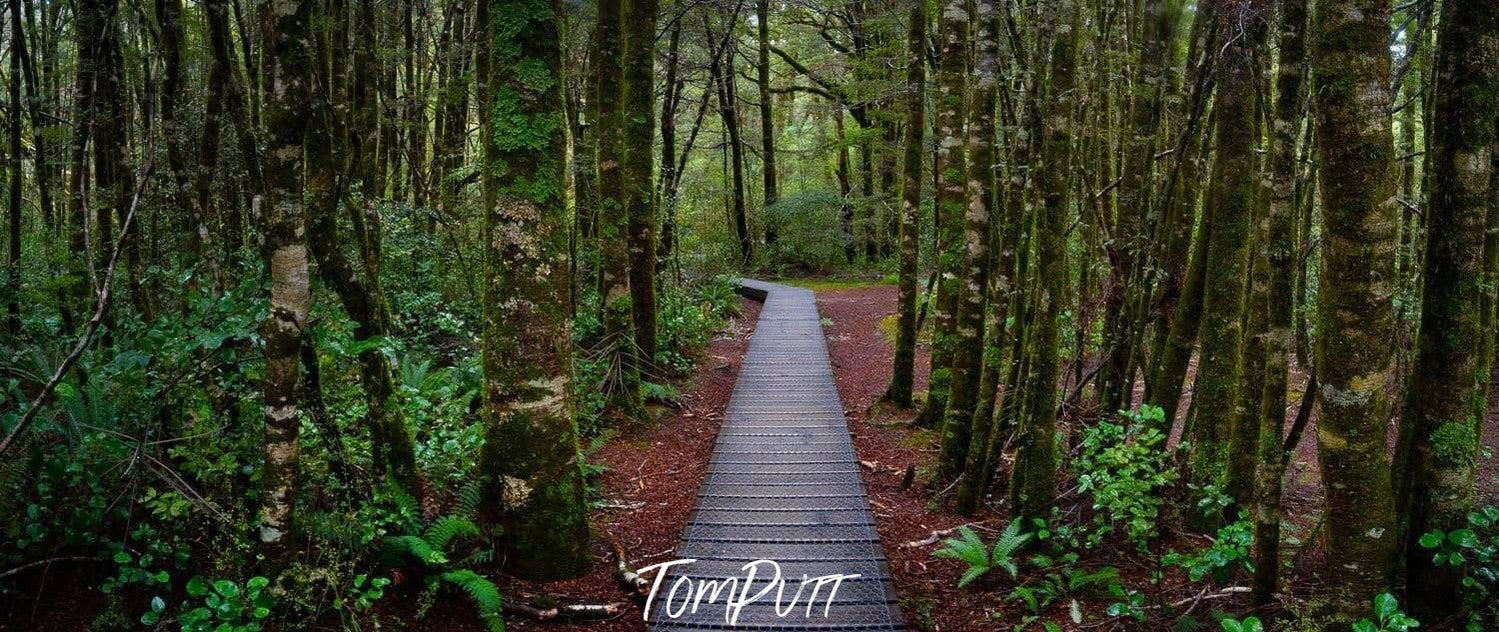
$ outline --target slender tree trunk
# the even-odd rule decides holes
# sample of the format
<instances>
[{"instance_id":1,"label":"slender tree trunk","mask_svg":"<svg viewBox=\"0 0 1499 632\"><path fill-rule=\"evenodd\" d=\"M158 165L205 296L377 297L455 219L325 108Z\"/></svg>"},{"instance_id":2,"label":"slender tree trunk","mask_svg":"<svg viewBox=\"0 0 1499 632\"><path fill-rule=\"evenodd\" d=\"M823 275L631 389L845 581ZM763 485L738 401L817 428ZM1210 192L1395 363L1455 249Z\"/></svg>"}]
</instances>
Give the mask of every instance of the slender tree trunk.
<instances>
[{"instance_id":1,"label":"slender tree trunk","mask_svg":"<svg viewBox=\"0 0 1499 632\"><path fill-rule=\"evenodd\" d=\"M769 34L770 0L757 0L757 25L758 45L757 79L759 90L759 111L761 122L762 139L761 146L763 166L764 208L770 209L779 199L775 142L776 138L772 105L773 95L770 74L770 38ZM765 243L769 245L775 243L777 236L768 212L765 219Z\"/></svg>"},{"instance_id":2,"label":"slender tree trunk","mask_svg":"<svg viewBox=\"0 0 1499 632\"><path fill-rule=\"evenodd\" d=\"M1487 403L1488 375L1479 371L1489 363L1481 357L1483 332L1484 231L1489 213L1495 139L1495 112L1499 110L1499 7L1492 3L1444 2L1436 66L1432 149L1433 187L1428 212L1424 283L1418 351L1404 413L1410 433L1397 453L1407 460L1396 464L1400 484L1397 507L1408 522L1405 540L1410 609L1420 620L1436 621L1450 614L1452 596L1461 592L1464 573L1459 567L1433 564L1432 551L1417 544L1421 536L1431 530L1450 531L1466 527L1466 515L1473 509L1478 437L1483 417L1473 415L1476 400Z\"/></svg>"},{"instance_id":3,"label":"slender tree trunk","mask_svg":"<svg viewBox=\"0 0 1499 632\"><path fill-rule=\"evenodd\" d=\"M599 191L598 242L600 251L604 333L610 356L609 378L604 387L609 397L607 408L616 419L629 423L644 418L640 381L641 360L638 356L633 319L626 197L631 193L622 164L625 158L627 126L624 120L625 104L622 82L624 68L623 61L622 0L599 0L598 63L602 65L598 76L597 158L599 166Z\"/></svg>"},{"instance_id":4,"label":"slender tree trunk","mask_svg":"<svg viewBox=\"0 0 1499 632\"><path fill-rule=\"evenodd\" d=\"M932 350L928 397L920 421L924 425L935 426L943 422L953 373L952 364L958 326L956 320L961 291L959 279L964 251L965 181L967 173L964 150L964 125L967 114L966 94L969 51L968 36L969 16L967 0L943 0L940 21L941 50L936 113L936 157L940 178L935 194L941 220L937 225L938 240L942 247L937 254L939 274L932 334ZM945 478L956 476L960 461L939 467L940 473Z\"/></svg>"},{"instance_id":5,"label":"slender tree trunk","mask_svg":"<svg viewBox=\"0 0 1499 632\"><path fill-rule=\"evenodd\" d=\"M664 85L666 93L662 101L660 118L661 150L660 182L658 199L663 218L656 255L655 269L658 276L664 272L670 259L671 250L674 246L676 217L676 189L675 184L679 177L677 167L676 116L685 86L685 79L679 78L680 57L681 23L679 19L672 28L668 50L667 67ZM702 97L707 101L707 92Z\"/></svg>"},{"instance_id":6,"label":"slender tree trunk","mask_svg":"<svg viewBox=\"0 0 1499 632\"><path fill-rule=\"evenodd\" d=\"M992 393L980 393L981 377L984 371L986 307L992 263L992 217L997 214L995 193L996 133L995 119L999 76L997 14L993 0L974 0L973 9L975 58L969 123L967 129L968 167L966 188L967 204L963 277L956 319L957 337L952 366L953 377L944 426L942 457L962 478L956 499L956 509L970 515L978 506L984 452L988 442L989 420L976 420L974 412L980 399L992 397Z\"/></svg>"},{"instance_id":7,"label":"slender tree trunk","mask_svg":"<svg viewBox=\"0 0 1499 632\"><path fill-rule=\"evenodd\" d=\"M1317 371L1321 389L1317 435L1322 476L1327 493L1327 577L1334 605L1345 622L1366 616L1373 596L1387 588L1397 543L1386 444L1388 409L1386 386L1393 367L1390 341L1396 330L1392 308L1395 210L1393 175L1393 141L1388 113L1390 4L1381 0L1318 0L1313 34L1316 86L1317 139L1323 203L1322 270L1318 294Z\"/></svg>"},{"instance_id":8,"label":"slender tree trunk","mask_svg":"<svg viewBox=\"0 0 1499 632\"><path fill-rule=\"evenodd\" d=\"M896 340L892 378L885 399L908 408L912 402L916 337L916 313L921 207L921 188L925 122L925 69L926 13L924 0L910 0L909 16L903 181L900 223L899 299Z\"/></svg>"},{"instance_id":9,"label":"slender tree trunk","mask_svg":"<svg viewBox=\"0 0 1499 632\"><path fill-rule=\"evenodd\" d=\"M624 17L624 71L622 89L626 140L622 168L627 190L625 201L629 238L631 302L636 343L643 368L653 366L657 345L656 263L657 231L654 179L654 144L655 76L654 72L657 0L628 0Z\"/></svg>"},{"instance_id":10,"label":"slender tree trunk","mask_svg":"<svg viewBox=\"0 0 1499 632\"><path fill-rule=\"evenodd\" d=\"M1037 288L1031 298L1035 311L1029 347L1031 361L1027 411L1022 422L1010 489L1011 505L1016 516L1026 519L1046 517L1054 501L1059 463L1056 447L1059 318L1067 292L1067 262L1066 237L1070 200L1069 172L1072 149L1072 101L1075 97L1076 54L1082 29L1082 9L1074 0L1053 0L1044 6L1038 41L1052 40L1049 86L1039 102L1033 104L1029 131L1043 138L1035 180L1044 205L1036 226Z\"/></svg>"},{"instance_id":11,"label":"slender tree trunk","mask_svg":"<svg viewBox=\"0 0 1499 632\"><path fill-rule=\"evenodd\" d=\"M262 474L263 493L260 510L260 538L271 572L283 570L295 556L294 508L296 504L299 461L297 394L300 349L310 306L307 248L304 235L302 173L304 168L302 147L308 103L308 72L311 66L308 23L311 4L289 0L262 0L262 40L265 44L267 85L266 122L268 131L263 200L265 211L264 253L271 277L270 314L263 329L266 363L263 389L265 405L265 465Z\"/></svg>"},{"instance_id":12,"label":"slender tree trunk","mask_svg":"<svg viewBox=\"0 0 1499 632\"><path fill-rule=\"evenodd\" d=\"M1201 346L1193 404L1197 421L1186 427L1192 450L1188 476L1190 484L1195 485L1192 507L1212 485L1222 490L1227 478L1232 433L1234 426L1243 329L1242 300L1249 269L1246 253L1260 180L1254 146L1258 138L1255 102L1255 54L1263 45L1265 3L1261 0L1224 0L1218 13L1226 44L1218 64L1218 93L1215 106L1217 149L1209 201L1213 208L1212 230L1207 252L1201 327ZM1220 523L1223 516L1192 511L1188 522L1208 533Z\"/></svg>"},{"instance_id":13,"label":"slender tree trunk","mask_svg":"<svg viewBox=\"0 0 1499 632\"><path fill-rule=\"evenodd\" d=\"M749 228L745 200L743 145L738 116L738 101L735 87L737 74L734 68L734 60L737 55L737 46L733 39L734 26L737 21L737 12L731 19L723 37L729 38L722 60L722 66L717 77L719 108L724 127L725 139L729 152L732 177L732 215L739 246L741 268L748 268L753 260L753 240Z\"/></svg>"},{"instance_id":14,"label":"slender tree trunk","mask_svg":"<svg viewBox=\"0 0 1499 632\"><path fill-rule=\"evenodd\" d=\"M9 115L7 119L8 129L8 160L9 164L8 207L9 222L7 272L7 283L10 297L7 306L7 331L12 337L21 334L21 317L20 298L22 291L20 270L21 266L23 161L21 135L22 123L21 92L22 71L21 67L25 38L22 26L22 12L20 0L8 0L8 6L11 19L11 43L8 86ZM40 123L34 119L31 124L35 126ZM41 147L35 147L34 151L41 152Z\"/></svg>"},{"instance_id":15,"label":"slender tree trunk","mask_svg":"<svg viewBox=\"0 0 1499 632\"><path fill-rule=\"evenodd\" d=\"M1298 170L1297 140L1301 129L1307 16L1305 0L1282 0L1278 25L1279 56L1270 151L1271 191L1263 239L1260 243L1259 259L1268 269L1264 375L1258 420L1258 458L1255 489L1254 534L1255 567L1252 597L1258 605L1269 604L1278 588L1282 484L1286 460L1282 447L1286 410L1288 366L1294 347L1292 316L1294 305L1292 290L1295 255L1296 185Z\"/></svg>"},{"instance_id":16,"label":"slender tree trunk","mask_svg":"<svg viewBox=\"0 0 1499 632\"><path fill-rule=\"evenodd\" d=\"M1134 375L1129 371L1131 350L1135 347L1134 330L1127 294L1145 278L1136 267L1144 263L1141 257L1147 250L1140 221L1150 213L1154 192L1152 170L1163 95L1167 85L1168 48L1173 38L1179 4L1174 0L1144 0L1140 17L1142 36L1130 101L1129 137L1118 191L1118 220L1107 250L1114 280L1106 297L1105 313L1108 335L1105 343L1106 363L1099 376L1102 409L1107 412L1122 408L1133 387Z\"/></svg>"},{"instance_id":17,"label":"slender tree trunk","mask_svg":"<svg viewBox=\"0 0 1499 632\"><path fill-rule=\"evenodd\" d=\"M590 562L585 486L578 458L578 431L573 400L571 326L568 304L567 217L564 192L565 134L556 124L562 114L559 4L503 0L480 7L479 91L482 111L485 260L483 347L485 441L478 466L486 488L484 515L504 528L507 567L520 576L544 580L571 577L587 569Z\"/></svg>"}]
</instances>

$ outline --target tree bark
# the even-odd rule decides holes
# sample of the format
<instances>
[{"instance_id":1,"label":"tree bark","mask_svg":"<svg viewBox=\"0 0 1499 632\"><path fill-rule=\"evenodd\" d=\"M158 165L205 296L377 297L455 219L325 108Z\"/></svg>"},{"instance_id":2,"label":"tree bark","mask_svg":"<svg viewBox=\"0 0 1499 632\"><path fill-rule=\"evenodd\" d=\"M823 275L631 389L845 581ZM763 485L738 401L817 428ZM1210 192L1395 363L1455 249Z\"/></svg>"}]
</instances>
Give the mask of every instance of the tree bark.
<instances>
[{"instance_id":1,"label":"tree bark","mask_svg":"<svg viewBox=\"0 0 1499 632\"><path fill-rule=\"evenodd\" d=\"M1201 324L1201 345L1193 405L1196 422L1188 424L1186 433L1193 449L1188 472L1189 484L1194 485L1191 506L1195 507L1211 485L1222 491L1227 479L1231 440L1235 423L1242 336L1242 300L1248 274L1247 244L1259 186L1259 160L1253 150L1259 136L1255 106L1254 56L1263 45L1265 3L1261 0L1223 0L1218 13L1226 44L1218 64L1218 93L1215 104L1217 157L1213 170L1209 203L1213 208L1212 230L1207 252ZM1189 512L1188 523L1204 532L1210 532L1222 522L1221 514L1204 515L1196 510Z\"/></svg>"},{"instance_id":2,"label":"tree bark","mask_svg":"<svg viewBox=\"0 0 1499 632\"><path fill-rule=\"evenodd\" d=\"M563 186L565 165L559 3L503 0L480 6L481 41L479 82L482 117L485 276L483 339L484 405L484 443L478 467L485 487L483 516L504 528L507 566L517 575L542 581L574 576L587 569L590 562L584 479L579 461L578 432L573 398L567 216Z\"/></svg>"},{"instance_id":3,"label":"tree bark","mask_svg":"<svg viewBox=\"0 0 1499 632\"><path fill-rule=\"evenodd\" d=\"M598 242L600 251L604 333L610 359L609 378L604 387L610 399L606 409L615 419L628 423L644 418L640 381L641 360L638 356L633 319L626 197L631 193L622 165L625 157L627 128L624 120L623 61L622 0L600 0L598 28L598 63L603 65L598 74L597 158L599 166L599 189Z\"/></svg>"},{"instance_id":4,"label":"tree bark","mask_svg":"<svg viewBox=\"0 0 1499 632\"><path fill-rule=\"evenodd\" d=\"M1345 622L1365 616L1373 597L1387 588L1397 543L1386 446L1388 411L1386 387L1393 368L1390 341L1396 330L1392 305L1396 207L1393 182L1393 140L1388 113L1390 4L1381 0L1318 0L1313 29L1317 134L1323 205L1323 237L1316 354L1321 412L1317 435L1322 476L1327 493L1327 577L1334 605Z\"/></svg>"},{"instance_id":5,"label":"tree bark","mask_svg":"<svg viewBox=\"0 0 1499 632\"><path fill-rule=\"evenodd\" d=\"M926 85L925 71L926 13L924 0L910 0L908 42L902 205L900 220L899 298L896 341L892 377L885 399L908 408L912 402L916 337L916 310L919 255L922 168L924 148Z\"/></svg>"},{"instance_id":6,"label":"tree bark","mask_svg":"<svg viewBox=\"0 0 1499 632\"><path fill-rule=\"evenodd\" d=\"M302 200L303 138L309 102L308 72L311 66L308 28L310 3L287 0L262 0L260 13L267 18L261 22L261 38L265 42L267 90L266 119L268 133L263 196L265 212L264 254L271 277L270 313L263 330L266 363L264 385L265 464L263 469L259 537L271 572L283 570L295 556L294 508L296 504L299 461L297 393L300 351L310 304L307 252Z\"/></svg>"},{"instance_id":7,"label":"tree bark","mask_svg":"<svg viewBox=\"0 0 1499 632\"><path fill-rule=\"evenodd\" d=\"M1038 41L1052 40L1050 77L1044 94L1031 110L1030 131L1043 139L1035 178L1044 206L1036 226L1037 288L1031 299L1035 310L1029 347L1031 362L1026 415L1021 424L1010 490L1011 505L1015 516L1026 520L1046 517L1054 501L1059 464L1056 446L1059 317L1067 292L1067 262L1066 239L1071 190L1069 184L1072 130L1072 101L1075 96L1076 57L1082 26L1082 7L1073 0L1051 0L1042 10Z\"/></svg>"},{"instance_id":8,"label":"tree bark","mask_svg":"<svg viewBox=\"0 0 1499 632\"><path fill-rule=\"evenodd\" d=\"M1476 400L1487 404L1486 358L1481 359L1483 332L1484 232L1490 210L1496 113L1499 109L1499 7L1492 3L1450 2L1443 4L1436 67L1432 138L1432 190L1428 211L1424 282L1418 350L1404 413L1408 432L1396 454L1405 458L1394 468L1401 482L1396 506L1408 522L1405 540L1410 612L1421 620L1436 621L1450 614L1452 596L1461 592L1462 569L1433 564L1433 552L1417 543L1427 531L1466 528L1466 515L1473 509L1478 439L1483 418L1474 414Z\"/></svg>"},{"instance_id":9,"label":"tree bark","mask_svg":"<svg viewBox=\"0 0 1499 632\"><path fill-rule=\"evenodd\" d=\"M657 349L656 260L656 239L657 227L654 180L654 144L655 76L654 72L657 0L628 0L624 16L624 69L622 92L626 136L622 168L627 190L625 201L629 240L629 272L635 341L642 367L652 367Z\"/></svg>"},{"instance_id":10,"label":"tree bark","mask_svg":"<svg viewBox=\"0 0 1499 632\"><path fill-rule=\"evenodd\" d=\"M995 119L999 76L997 14L993 0L974 0L973 8L975 61L966 141L968 152L966 183L967 206L965 232L963 279L955 321L957 328L952 367L953 376L944 426L942 459L953 459L952 467L961 477L955 506L960 513L970 514L977 510L985 449L988 442L989 419L977 420L974 413L980 399L993 396L979 391L984 368L986 309L992 264L992 217L997 214L995 193L996 139Z\"/></svg>"},{"instance_id":11,"label":"tree bark","mask_svg":"<svg viewBox=\"0 0 1499 632\"><path fill-rule=\"evenodd\" d=\"M761 148L763 165L762 170L764 198L763 205L768 211L779 199L775 142L776 138L772 105L772 95L770 72L770 38L769 34L770 0L757 0L757 20L758 50L757 79L759 90L759 108L762 136ZM765 219L765 243L769 245L775 243L777 236L768 212Z\"/></svg>"},{"instance_id":12,"label":"tree bark","mask_svg":"<svg viewBox=\"0 0 1499 632\"><path fill-rule=\"evenodd\" d=\"M1278 587L1280 564L1281 493L1286 461L1281 443L1284 435L1289 361L1294 350L1292 315L1295 305L1292 291L1295 257L1296 185L1298 170L1297 140L1301 130L1307 17L1305 0L1282 0L1278 21L1278 75L1275 85L1274 118L1271 133L1270 162L1271 194L1258 256L1268 272L1264 374L1258 418L1258 442L1255 489L1254 534L1255 566L1252 597L1258 606L1270 603Z\"/></svg>"},{"instance_id":13,"label":"tree bark","mask_svg":"<svg viewBox=\"0 0 1499 632\"><path fill-rule=\"evenodd\" d=\"M931 366L927 402L919 422L934 427L943 422L953 373L952 363L957 331L956 320L961 291L959 281L964 249L962 235L964 228L966 199L965 192L966 166L964 153L969 46L968 41L969 17L966 0L943 0L940 22L941 49L936 112L936 157L940 178L936 190L936 205L941 221L937 223L938 242L942 248L936 254L939 273L932 333ZM940 466L939 473L946 478L955 476L959 463L952 467Z\"/></svg>"}]
</instances>

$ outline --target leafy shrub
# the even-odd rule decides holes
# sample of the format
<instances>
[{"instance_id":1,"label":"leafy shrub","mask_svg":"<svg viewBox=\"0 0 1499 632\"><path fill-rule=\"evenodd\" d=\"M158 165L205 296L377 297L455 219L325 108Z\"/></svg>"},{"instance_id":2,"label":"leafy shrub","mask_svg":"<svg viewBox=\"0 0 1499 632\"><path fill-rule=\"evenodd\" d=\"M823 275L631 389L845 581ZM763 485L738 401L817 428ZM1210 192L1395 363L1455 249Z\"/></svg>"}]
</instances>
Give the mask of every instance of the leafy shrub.
<instances>
[{"instance_id":1,"label":"leafy shrub","mask_svg":"<svg viewBox=\"0 0 1499 632\"><path fill-rule=\"evenodd\" d=\"M1241 514L1241 519L1219 529L1211 544L1198 551L1188 553L1168 552L1162 560L1165 564L1182 568L1192 581L1199 581L1210 575L1217 582L1226 581L1235 569L1242 568L1252 572L1253 566L1249 553L1253 538L1253 526L1246 515Z\"/></svg>"},{"instance_id":2,"label":"leafy shrub","mask_svg":"<svg viewBox=\"0 0 1499 632\"><path fill-rule=\"evenodd\" d=\"M1488 629L1499 623L1499 604L1494 600L1499 586L1499 507L1490 505L1469 514L1466 519L1467 526L1449 533L1437 530L1423 534L1419 539L1420 546L1433 552L1433 561L1438 566L1451 566L1461 570L1464 607L1470 612L1466 628L1471 632Z\"/></svg>"},{"instance_id":3,"label":"leafy shrub","mask_svg":"<svg viewBox=\"0 0 1499 632\"><path fill-rule=\"evenodd\" d=\"M1151 405L1144 405L1132 411L1121 411L1122 423L1103 420L1084 430L1080 454L1074 463L1078 476L1078 491L1089 498L1095 511L1093 530L1087 536L1088 547L1096 546L1108 535L1121 527L1126 538L1140 546L1156 533L1163 500L1159 492L1175 481L1179 475L1169 464L1170 454L1165 448L1168 430L1162 409Z\"/></svg>"},{"instance_id":4,"label":"leafy shrub","mask_svg":"<svg viewBox=\"0 0 1499 632\"><path fill-rule=\"evenodd\" d=\"M805 190L784 196L764 211L767 225L776 231L778 239L763 249L762 263L777 273L825 274L845 263L845 247L849 240L841 223L841 216L844 200L837 192L826 190Z\"/></svg>"},{"instance_id":5,"label":"leafy shrub","mask_svg":"<svg viewBox=\"0 0 1499 632\"><path fill-rule=\"evenodd\" d=\"M1373 599L1374 620L1361 620L1353 624L1352 632L1406 632L1419 626L1419 622L1410 617L1400 610L1398 602L1394 596L1389 593L1382 593Z\"/></svg>"}]
</instances>

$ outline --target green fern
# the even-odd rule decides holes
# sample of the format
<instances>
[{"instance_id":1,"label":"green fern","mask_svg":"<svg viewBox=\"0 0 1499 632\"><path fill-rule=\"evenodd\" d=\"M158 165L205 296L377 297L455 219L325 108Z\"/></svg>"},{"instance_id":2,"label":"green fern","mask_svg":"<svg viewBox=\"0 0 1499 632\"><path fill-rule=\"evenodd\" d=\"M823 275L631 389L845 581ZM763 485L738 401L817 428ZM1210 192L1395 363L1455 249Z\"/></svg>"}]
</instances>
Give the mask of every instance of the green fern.
<instances>
[{"instance_id":1,"label":"green fern","mask_svg":"<svg viewBox=\"0 0 1499 632\"><path fill-rule=\"evenodd\" d=\"M991 557L992 565L1004 568L1013 577L1019 573L1013 558L1014 554L1032 538L1032 534L1020 532L1020 521L1012 520L996 541L994 545Z\"/></svg>"},{"instance_id":2,"label":"green fern","mask_svg":"<svg viewBox=\"0 0 1499 632\"><path fill-rule=\"evenodd\" d=\"M503 617L503 600L497 587L493 582L468 569L459 569L442 573L441 579L463 590L471 598L490 632L504 632L505 628Z\"/></svg>"},{"instance_id":3,"label":"green fern","mask_svg":"<svg viewBox=\"0 0 1499 632\"><path fill-rule=\"evenodd\" d=\"M482 532L477 524L467 518L454 515L449 515L437 519L426 531L424 538L432 548L442 551L452 551L450 544L459 539L470 539L475 542L482 541Z\"/></svg>"},{"instance_id":4,"label":"green fern","mask_svg":"<svg viewBox=\"0 0 1499 632\"><path fill-rule=\"evenodd\" d=\"M461 489L455 502L454 511L455 516L473 517L478 514L482 500L483 490L482 478L472 478Z\"/></svg>"},{"instance_id":5,"label":"green fern","mask_svg":"<svg viewBox=\"0 0 1499 632\"><path fill-rule=\"evenodd\" d=\"M943 540L944 547L931 553L933 557L953 559L966 563L968 568L959 580L958 587L964 587L995 568L1002 568L1013 577L1019 574L1013 556L1033 535L1019 532L1019 521L1012 521L994 544L992 552L967 525L958 528L961 538Z\"/></svg>"},{"instance_id":6,"label":"green fern","mask_svg":"<svg viewBox=\"0 0 1499 632\"><path fill-rule=\"evenodd\" d=\"M448 558L445 552L435 547L425 539L419 536L407 535L391 536L385 539L387 551L398 557L403 556L409 556L417 560L425 567L430 568L439 567L448 563Z\"/></svg>"}]
</instances>

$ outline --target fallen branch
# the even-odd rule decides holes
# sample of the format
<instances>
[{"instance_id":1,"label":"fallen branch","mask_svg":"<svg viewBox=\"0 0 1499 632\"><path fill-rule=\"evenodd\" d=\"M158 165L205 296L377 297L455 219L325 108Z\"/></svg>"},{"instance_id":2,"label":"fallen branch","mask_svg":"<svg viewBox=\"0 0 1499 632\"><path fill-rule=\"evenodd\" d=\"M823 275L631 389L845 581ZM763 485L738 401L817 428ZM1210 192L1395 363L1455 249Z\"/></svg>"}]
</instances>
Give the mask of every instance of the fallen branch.
<instances>
[{"instance_id":1,"label":"fallen branch","mask_svg":"<svg viewBox=\"0 0 1499 632\"><path fill-rule=\"evenodd\" d=\"M978 523L968 523L951 528L942 530L933 530L929 537L919 540L910 541L900 545L904 548L918 548L935 544L943 538L957 533L962 527L977 528L982 528L983 521Z\"/></svg>"},{"instance_id":2,"label":"fallen branch","mask_svg":"<svg viewBox=\"0 0 1499 632\"><path fill-rule=\"evenodd\" d=\"M646 595L649 591L650 582L645 579L630 566L628 559L628 555L622 544L607 529L598 529L611 548L616 558L616 569L614 575L619 584L627 590L641 596Z\"/></svg>"},{"instance_id":3,"label":"fallen branch","mask_svg":"<svg viewBox=\"0 0 1499 632\"><path fill-rule=\"evenodd\" d=\"M503 609L506 614L516 615L540 621L547 621L559 618L574 620L594 621L607 619L619 615L623 610L626 604L622 602L606 604L579 604L567 605L543 609L527 604L507 601L504 605Z\"/></svg>"},{"instance_id":4,"label":"fallen branch","mask_svg":"<svg viewBox=\"0 0 1499 632\"><path fill-rule=\"evenodd\" d=\"M34 561L0 572L0 578L4 578L17 574L34 567L63 562L99 562L104 560L95 557L81 556L74 556L72 557L58 557Z\"/></svg>"}]
</instances>

